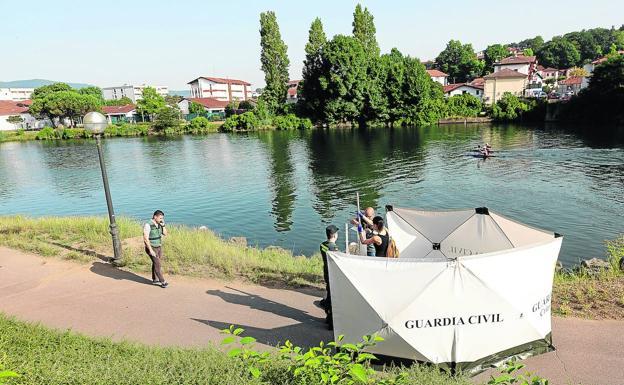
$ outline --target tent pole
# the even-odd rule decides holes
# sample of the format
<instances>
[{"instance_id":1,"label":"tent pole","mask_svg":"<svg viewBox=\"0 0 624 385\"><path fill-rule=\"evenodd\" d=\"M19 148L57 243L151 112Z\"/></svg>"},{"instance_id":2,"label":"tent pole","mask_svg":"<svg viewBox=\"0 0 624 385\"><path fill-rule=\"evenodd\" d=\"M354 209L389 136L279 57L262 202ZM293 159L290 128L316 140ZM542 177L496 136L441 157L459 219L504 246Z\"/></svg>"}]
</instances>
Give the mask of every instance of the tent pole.
<instances>
[{"instance_id":1,"label":"tent pole","mask_svg":"<svg viewBox=\"0 0 624 385\"><path fill-rule=\"evenodd\" d=\"M357 212L360 213L360 202L359 191L356 191L356 198ZM362 245L360 241L360 235L358 232L357 236L358 246L358 255L361 255L361 247ZM359 214L356 219L357 219L358 223L362 222L361 221L359 218Z\"/></svg>"},{"instance_id":2,"label":"tent pole","mask_svg":"<svg viewBox=\"0 0 624 385\"><path fill-rule=\"evenodd\" d=\"M349 233L349 224L347 223L345 223L345 253L348 254L349 254L349 239L348 241Z\"/></svg>"}]
</instances>

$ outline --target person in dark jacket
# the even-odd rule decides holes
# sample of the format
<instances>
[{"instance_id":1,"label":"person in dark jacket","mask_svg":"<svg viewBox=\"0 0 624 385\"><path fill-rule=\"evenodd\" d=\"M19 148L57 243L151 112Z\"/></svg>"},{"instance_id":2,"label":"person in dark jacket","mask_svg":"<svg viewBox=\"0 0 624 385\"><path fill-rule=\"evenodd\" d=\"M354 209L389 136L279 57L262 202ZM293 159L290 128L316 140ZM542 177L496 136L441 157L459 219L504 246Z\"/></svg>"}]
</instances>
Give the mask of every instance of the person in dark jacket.
<instances>
[{"instance_id":1,"label":"person in dark jacket","mask_svg":"<svg viewBox=\"0 0 624 385\"><path fill-rule=\"evenodd\" d=\"M320 301L320 306L325 310L326 316L326 322L331 330L333 326L330 285L328 267L327 252L332 251L338 251L338 248L336 244L338 237L338 228L334 225L329 225L326 229L326 240L320 244L320 250L323 261L324 278L326 287L326 297Z\"/></svg>"}]
</instances>

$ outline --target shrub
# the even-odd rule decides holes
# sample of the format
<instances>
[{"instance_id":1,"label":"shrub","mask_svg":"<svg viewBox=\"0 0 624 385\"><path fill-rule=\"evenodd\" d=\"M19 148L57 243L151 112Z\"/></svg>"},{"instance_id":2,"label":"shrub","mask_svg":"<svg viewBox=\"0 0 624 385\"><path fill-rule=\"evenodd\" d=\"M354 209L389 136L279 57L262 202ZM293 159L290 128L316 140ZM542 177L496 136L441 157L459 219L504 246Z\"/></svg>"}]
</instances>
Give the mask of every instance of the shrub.
<instances>
[{"instance_id":1,"label":"shrub","mask_svg":"<svg viewBox=\"0 0 624 385\"><path fill-rule=\"evenodd\" d=\"M39 131L36 135L35 138L38 140L47 140L60 139L60 135L59 131L56 130L51 127L45 127Z\"/></svg>"},{"instance_id":2,"label":"shrub","mask_svg":"<svg viewBox=\"0 0 624 385\"><path fill-rule=\"evenodd\" d=\"M481 100L474 96L469 94L462 94L449 97L446 101L446 115L449 117L476 117L481 112L483 107Z\"/></svg>"},{"instance_id":3,"label":"shrub","mask_svg":"<svg viewBox=\"0 0 624 385\"><path fill-rule=\"evenodd\" d=\"M521 114L529 109L529 106L518 97L508 92L506 92L500 100L495 103L492 107L491 115L493 119L500 121L509 121L514 120L521 116Z\"/></svg>"},{"instance_id":4,"label":"shrub","mask_svg":"<svg viewBox=\"0 0 624 385\"><path fill-rule=\"evenodd\" d=\"M209 119L200 116L195 118L190 121L187 127L187 131L191 133L196 134L204 133L214 131L215 124L211 124Z\"/></svg>"},{"instance_id":5,"label":"shrub","mask_svg":"<svg viewBox=\"0 0 624 385\"><path fill-rule=\"evenodd\" d=\"M159 131L165 131L165 130L177 132L181 125L181 118L180 111L177 107L165 106L159 109L154 120L153 125L154 130Z\"/></svg>"},{"instance_id":6,"label":"shrub","mask_svg":"<svg viewBox=\"0 0 624 385\"><path fill-rule=\"evenodd\" d=\"M61 140L62 139L70 139L81 138L85 138L89 137L89 133L86 130L82 129L63 128L60 133Z\"/></svg>"},{"instance_id":7,"label":"shrub","mask_svg":"<svg viewBox=\"0 0 624 385\"><path fill-rule=\"evenodd\" d=\"M279 130L307 129L309 129L313 126L309 118L300 118L295 115L291 113L290 114L277 116L273 120L273 125Z\"/></svg>"},{"instance_id":8,"label":"shrub","mask_svg":"<svg viewBox=\"0 0 624 385\"><path fill-rule=\"evenodd\" d=\"M246 131L258 129L260 126L260 121L256 115L252 112L246 112L239 115L233 115L227 118L221 128L225 131Z\"/></svg>"}]
</instances>

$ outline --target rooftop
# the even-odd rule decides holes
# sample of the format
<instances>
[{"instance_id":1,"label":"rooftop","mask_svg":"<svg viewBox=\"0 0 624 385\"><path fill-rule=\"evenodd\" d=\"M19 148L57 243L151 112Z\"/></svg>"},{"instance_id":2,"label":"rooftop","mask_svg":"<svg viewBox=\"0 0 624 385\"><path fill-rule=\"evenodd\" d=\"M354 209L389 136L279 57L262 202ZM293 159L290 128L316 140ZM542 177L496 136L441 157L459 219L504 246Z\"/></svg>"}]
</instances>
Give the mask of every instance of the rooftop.
<instances>
[{"instance_id":1,"label":"rooftop","mask_svg":"<svg viewBox=\"0 0 624 385\"><path fill-rule=\"evenodd\" d=\"M573 76L559 82L559 84L566 85L578 85L582 84L582 77L577 76Z\"/></svg>"},{"instance_id":2,"label":"rooftop","mask_svg":"<svg viewBox=\"0 0 624 385\"><path fill-rule=\"evenodd\" d=\"M518 56L513 56L507 57L495 63L495 65L516 64L523 64L528 63L526 64L534 63L536 62L536 58L535 56L531 56L517 55Z\"/></svg>"},{"instance_id":3,"label":"rooftop","mask_svg":"<svg viewBox=\"0 0 624 385\"><path fill-rule=\"evenodd\" d=\"M224 108L228 105L229 101L223 101L213 98L185 98L191 102L194 102L199 104L207 108Z\"/></svg>"},{"instance_id":4,"label":"rooftop","mask_svg":"<svg viewBox=\"0 0 624 385\"><path fill-rule=\"evenodd\" d=\"M425 71L432 77L448 77L448 74L445 73L441 71L434 69L430 69Z\"/></svg>"},{"instance_id":5,"label":"rooftop","mask_svg":"<svg viewBox=\"0 0 624 385\"><path fill-rule=\"evenodd\" d=\"M444 93L448 93L458 88L465 87L463 86L475 89L481 90L485 89L483 85L476 85L469 83L456 83L452 84L449 84L445 86L443 86Z\"/></svg>"},{"instance_id":6,"label":"rooftop","mask_svg":"<svg viewBox=\"0 0 624 385\"><path fill-rule=\"evenodd\" d=\"M506 68L502 69L502 70L492 73L483 77L486 79L508 78L525 78L529 75L524 74L520 72L516 71Z\"/></svg>"},{"instance_id":7,"label":"rooftop","mask_svg":"<svg viewBox=\"0 0 624 385\"><path fill-rule=\"evenodd\" d=\"M0 116L5 116L18 115L27 112L29 103L24 103L27 101L10 101L0 100Z\"/></svg>"},{"instance_id":8,"label":"rooftop","mask_svg":"<svg viewBox=\"0 0 624 385\"><path fill-rule=\"evenodd\" d=\"M241 80L237 79L224 78L214 77L201 76L197 78L187 83L187 84L191 84L199 79L203 79L214 82L214 83L225 84L229 84L246 85L250 87L251 83Z\"/></svg>"},{"instance_id":9,"label":"rooftop","mask_svg":"<svg viewBox=\"0 0 624 385\"><path fill-rule=\"evenodd\" d=\"M102 107L102 111L105 115L126 114L136 109L136 106L133 104L126 104L128 105L116 106L104 106Z\"/></svg>"}]
</instances>

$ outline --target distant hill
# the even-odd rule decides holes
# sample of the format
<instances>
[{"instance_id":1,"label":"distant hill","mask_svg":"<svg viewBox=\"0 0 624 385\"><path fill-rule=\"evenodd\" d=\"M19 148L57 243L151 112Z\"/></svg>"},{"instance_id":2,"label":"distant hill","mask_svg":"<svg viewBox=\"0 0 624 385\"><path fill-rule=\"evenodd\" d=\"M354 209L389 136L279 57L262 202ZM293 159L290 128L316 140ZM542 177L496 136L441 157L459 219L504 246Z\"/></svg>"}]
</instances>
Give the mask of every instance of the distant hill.
<instances>
[{"instance_id":1,"label":"distant hill","mask_svg":"<svg viewBox=\"0 0 624 385\"><path fill-rule=\"evenodd\" d=\"M55 83L58 83L58 81L54 81L43 79L28 79L24 80L4 81L0 81L0 88L34 88ZM66 82L70 87L78 89L83 88L91 86L91 85L83 83L70 83Z\"/></svg>"},{"instance_id":2,"label":"distant hill","mask_svg":"<svg viewBox=\"0 0 624 385\"><path fill-rule=\"evenodd\" d=\"M168 91L169 95L176 95L184 97L189 97L190 95L190 90L170 90Z\"/></svg>"}]
</instances>

